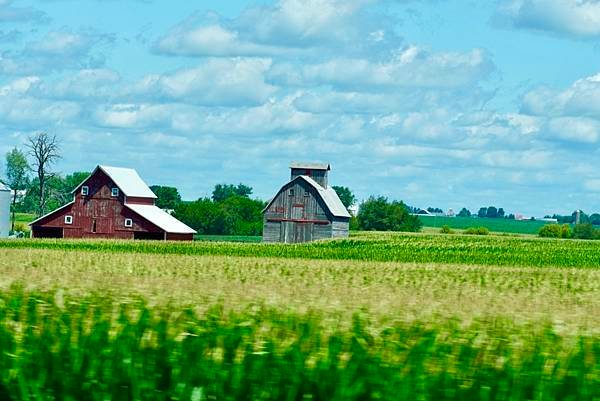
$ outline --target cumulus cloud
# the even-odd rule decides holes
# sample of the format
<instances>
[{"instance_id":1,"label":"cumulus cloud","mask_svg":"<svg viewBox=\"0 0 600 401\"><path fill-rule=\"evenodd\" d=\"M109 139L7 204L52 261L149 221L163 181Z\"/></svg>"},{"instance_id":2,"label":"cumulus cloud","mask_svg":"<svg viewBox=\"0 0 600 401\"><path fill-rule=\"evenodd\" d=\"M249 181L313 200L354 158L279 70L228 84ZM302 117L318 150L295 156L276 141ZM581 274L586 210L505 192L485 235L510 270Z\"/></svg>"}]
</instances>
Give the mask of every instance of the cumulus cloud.
<instances>
[{"instance_id":1,"label":"cumulus cloud","mask_svg":"<svg viewBox=\"0 0 600 401\"><path fill-rule=\"evenodd\" d=\"M525 94L523 100L523 111L527 113L538 115L584 116L600 118L600 74L596 74L576 81L569 87L563 91L559 91L546 87L541 87L533 90Z\"/></svg>"},{"instance_id":2,"label":"cumulus cloud","mask_svg":"<svg viewBox=\"0 0 600 401\"><path fill-rule=\"evenodd\" d=\"M355 52L360 50L372 52L379 48L386 48L390 43L397 44L399 40L387 18L383 16L374 17L365 7L377 1L373 0L280 0L272 5L248 7L238 18L227 20L215 14L200 15L196 13L175 26L155 44L155 50L162 54L194 56L273 56L311 54L311 49L321 49L334 47L339 51L341 46L348 52Z\"/></svg>"},{"instance_id":3,"label":"cumulus cloud","mask_svg":"<svg viewBox=\"0 0 600 401\"><path fill-rule=\"evenodd\" d=\"M268 77L274 83L284 85L330 85L337 89L349 91L392 91L398 88L451 88L474 84L486 77L494 70L494 65L490 58L483 50L477 49L467 53L431 53L420 50L414 47L408 47L386 61L376 61L364 58L358 59L336 58L323 63L302 65L288 63L276 65L269 73Z\"/></svg>"},{"instance_id":4,"label":"cumulus cloud","mask_svg":"<svg viewBox=\"0 0 600 401\"><path fill-rule=\"evenodd\" d=\"M209 106L225 106L229 107L259 105L267 101L276 91L275 87L265 82L264 74L270 67L271 62L267 59L250 59L236 58L234 59L210 59L193 68L182 69L173 73L149 75L131 88L131 94L161 101L177 101Z\"/></svg>"},{"instance_id":5,"label":"cumulus cloud","mask_svg":"<svg viewBox=\"0 0 600 401\"><path fill-rule=\"evenodd\" d=\"M596 0L509 0L500 3L497 17L499 21L507 23L517 28L529 29L582 38L596 38L600 36L600 2Z\"/></svg>"},{"instance_id":6,"label":"cumulus cloud","mask_svg":"<svg viewBox=\"0 0 600 401\"><path fill-rule=\"evenodd\" d=\"M16 52L6 52L0 55L0 74L9 75L27 75L59 71L64 69L97 68L104 64L105 59L103 53L97 49L103 46L110 46L115 40L113 36L89 32L74 32L62 30L48 32L45 36L38 40L28 42L23 50Z\"/></svg>"}]
</instances>

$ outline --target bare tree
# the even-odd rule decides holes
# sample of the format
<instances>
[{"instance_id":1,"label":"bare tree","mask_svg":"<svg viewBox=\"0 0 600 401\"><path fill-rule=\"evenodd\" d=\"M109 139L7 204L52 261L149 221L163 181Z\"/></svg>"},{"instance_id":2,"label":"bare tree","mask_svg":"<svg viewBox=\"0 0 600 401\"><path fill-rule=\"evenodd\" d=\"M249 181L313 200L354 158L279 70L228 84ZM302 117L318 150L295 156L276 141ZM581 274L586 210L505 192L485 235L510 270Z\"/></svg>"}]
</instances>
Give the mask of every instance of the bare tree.
<instances>
[{"instance_id":1,"label":"bare tree","mask_svg":"<svg viewBox=\"0 0 600 401\"><path fill-rule=\"evenodd\" d=\"M44 216L46 207L46 191L47 182L53 175L50 169L53 164L61 157L59 153L60 148L59 143L55 135L51 136L45 132L42 132L28 138L28 142L26 146L29 150L29 154L33 159L32 167L38 178L39 200L38 213Z\"/></svg>"}]
</instances>

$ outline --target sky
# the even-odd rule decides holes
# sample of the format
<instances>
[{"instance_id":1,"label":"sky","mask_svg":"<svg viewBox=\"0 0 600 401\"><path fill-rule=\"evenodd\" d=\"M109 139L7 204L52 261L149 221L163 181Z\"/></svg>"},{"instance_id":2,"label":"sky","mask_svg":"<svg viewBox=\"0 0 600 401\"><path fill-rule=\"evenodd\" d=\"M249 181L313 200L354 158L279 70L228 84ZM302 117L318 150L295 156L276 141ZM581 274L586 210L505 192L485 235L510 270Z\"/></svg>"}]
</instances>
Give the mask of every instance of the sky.
<instances>
[{"instance_id":1,"label":"sky","mask_svg":"<svg viewBox=\"0 0 600 401\"><path fill-rule=\"evenodd\" d=\"M277 0L273 1L111 0L0 0L0 155L23 145L29 136L43 130L58 137L63 157L56 166L58 172L90 171L98 164L136 168L147 183L176 186L188 201L209 195L216 183L243 183L254 187L254 196L268 200L289 178L290 161L318 161L332 163L330 183L350 187L361 200L380 195L419 207L468 208L495 205L510 212L536 216L555 213L569 214L575 209L600 212L600 0Z\"/></svg>"}]
</instances>

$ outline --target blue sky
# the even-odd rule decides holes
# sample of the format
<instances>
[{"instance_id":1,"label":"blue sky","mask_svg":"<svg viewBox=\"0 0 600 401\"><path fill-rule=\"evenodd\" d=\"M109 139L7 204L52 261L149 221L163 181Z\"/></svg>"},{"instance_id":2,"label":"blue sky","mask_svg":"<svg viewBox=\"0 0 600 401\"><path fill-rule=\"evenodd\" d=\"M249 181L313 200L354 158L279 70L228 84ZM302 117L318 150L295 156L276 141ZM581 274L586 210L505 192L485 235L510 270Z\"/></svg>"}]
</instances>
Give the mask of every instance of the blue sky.
<instances>
[{"instance_id":1,"label":"blue sky","mask_svg":"<svg viewBox=\"0 0 600 401\"><path fill-rule=\"evenodd\" d=\"M332 183L351 187L362 200L370 195L384 195L420 207L471 208L494 204L512 212L538 216L554 212L569 213L576 208L600 212L600 1L596 0L280 0L276 1L102 0L0 0L0 154L23 144L28 136L42 129L59 136L64 156L56 169L64 173L92 169L97 163L133 167L151 184L177 185L187 200L209 195L215 183L244 183L253 186L257 197L269 198L288 177L288 163L294 159L332 162Z\"/></svg>"}]
</instances>

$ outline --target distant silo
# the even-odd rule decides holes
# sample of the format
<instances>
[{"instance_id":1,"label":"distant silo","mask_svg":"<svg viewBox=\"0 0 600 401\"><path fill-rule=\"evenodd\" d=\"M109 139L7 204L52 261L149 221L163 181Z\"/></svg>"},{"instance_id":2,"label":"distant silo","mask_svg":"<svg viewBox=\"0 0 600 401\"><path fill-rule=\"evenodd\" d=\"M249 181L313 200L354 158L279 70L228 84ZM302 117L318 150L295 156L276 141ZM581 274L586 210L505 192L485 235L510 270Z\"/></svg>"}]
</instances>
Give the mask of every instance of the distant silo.
<instances>
[{"instance_id":1,"label":"distant silo","mask_svg":"<svg viewBox=\"0 0 600 401\"><path fill-rule=\"evenodd\" d=\"M11 190L6 186L0 183L0 238L8 237L10 229L10 216L11 194Z\"/></svg>"}]
</instances>

